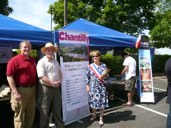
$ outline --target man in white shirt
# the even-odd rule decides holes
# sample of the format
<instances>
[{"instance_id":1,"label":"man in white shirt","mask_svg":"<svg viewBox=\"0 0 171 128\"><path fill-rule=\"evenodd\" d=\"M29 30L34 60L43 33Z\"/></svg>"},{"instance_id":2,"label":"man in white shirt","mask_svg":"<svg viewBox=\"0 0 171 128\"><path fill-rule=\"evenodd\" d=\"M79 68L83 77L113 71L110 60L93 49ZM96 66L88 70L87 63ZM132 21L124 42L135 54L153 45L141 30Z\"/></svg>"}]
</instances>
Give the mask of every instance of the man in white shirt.
<instances>
[{"instance_id":1,"label":"man in white shirt","mask_svg":"<svg viewBox=\"0 0 171 128\"><path fill-rule=\"evenodd\" d=\"M127 92L127 96L128 100L127 103L123 104L126 106L130 106L130 108L133 104L133 100L132 102L133 98L135 85L136 77L136 62L134 58L128 55L130 54L128 52L124 52L123 54L122 52L122 58L123 56L124 60L123 64L124 68L121 73L120 76L121 74L121 76L125 74L125 91Z\"/></svg>"},{"instance_id":2,"label":"man in white shirt","mask_svg":"<svg viewBox=\"0 0 171 128\"><path fill-rule=\"evenodd\" d=\"M40 113L40 128L48 128L49 120L49 114L52 113L54 118L55 124L57 128L65 128L64 123L62 119L61 111L62 109L61 100L60 85L62 81L63 76L58 62L54 57L54 53L57 52L58 48L56 47L54 47L52 43L48 43L45 45L46 46L41 48L41 51L45 56L38 61L37 68L37 72L40 84L39 83L38 90L38 106Z\"/></svg>"}]
</instances>

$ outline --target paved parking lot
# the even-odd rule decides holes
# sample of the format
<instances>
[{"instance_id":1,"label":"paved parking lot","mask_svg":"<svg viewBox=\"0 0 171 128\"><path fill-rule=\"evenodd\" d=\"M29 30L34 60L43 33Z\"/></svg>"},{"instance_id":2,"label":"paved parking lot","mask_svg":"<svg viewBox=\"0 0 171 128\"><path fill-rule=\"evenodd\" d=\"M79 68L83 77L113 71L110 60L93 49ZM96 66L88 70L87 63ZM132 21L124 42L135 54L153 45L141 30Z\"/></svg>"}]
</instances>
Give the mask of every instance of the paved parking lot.
<instances>
[{"instance_id":1,"label":"paved parking lot","mask_svg":"<svg viewBox=\"0 0 171 128\"><path fill-rule=\"evenodd\" d=\"M151 104L142 104L139 102L139 98L140 97L136 96L135 101L135 103L133 107L123 107L122 104L126 98L126 97L123 96L118 98L111 102L110 103L110 108L105 111L104 123L106 123L101 127L108 128L166 128L166 121L168 110L169 105L165 103L166 99L165 93L166 91L167 81L165 77L154 77L154 81L155 103ZM89 121L90 116L87 117L66 126L66 128L99 128L98 120L93 122Z\"/></svg>"},{"instance_id":2,"label":"paved parking lot","mask_svg":"<svg viewBox=\"0 0 171 128\"><path fill-rule=\"evenodd\" d=\"M114 101L110 102L110 108L105 111L104 122L105 124L101 127L104 128L166 128L166 121L168 110L169 105L165 103L166 99L165 93L166 91L167 81L165 77L154 77L154 81L155 103L151 104L144 104L146 103L141 104L139 101L139 97L137 95L135 98L135 103L133 107L123 107L122 105L126 98L126 95L124 94L124 90L121 90L117 91L117 97ZM13 128L13 121L12 114L14 114L10 111L10 107L9 102L4 102L0 107L1 112L0 113L0 127L7 128ZM90 121L90 116L89 116L77 121L72 123L66 126L66 128L99 128L98 120L93 122ZM52 128L56 128L55 126Z\"/></svg>"}]
</instances>

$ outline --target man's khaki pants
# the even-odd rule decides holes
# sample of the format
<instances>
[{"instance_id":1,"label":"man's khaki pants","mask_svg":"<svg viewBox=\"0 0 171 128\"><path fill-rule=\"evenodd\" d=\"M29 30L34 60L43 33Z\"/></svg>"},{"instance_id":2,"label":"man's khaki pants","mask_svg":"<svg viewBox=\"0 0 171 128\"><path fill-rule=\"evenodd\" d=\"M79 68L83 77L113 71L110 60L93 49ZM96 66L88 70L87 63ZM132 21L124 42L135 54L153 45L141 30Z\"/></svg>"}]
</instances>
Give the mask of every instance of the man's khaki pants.
<instances>
[{"instance_id":1,"label":"man's khaki pants","mask_svg":"<svg viewBox=\"0 0 171 128\"><path fill-rule=\"evenodd\" d=\"M11 107L14 112L14 124L15 128L32 128L33 126L34 119L35 115L35 104L36 100L35 97L36 91L36 87L34 86L29 88L23 87L21 87L17 88L19 93L21 96L21 101L16 101L16 99L15 99L13 94L11 94Z\"/></svg>"}]
</instances>

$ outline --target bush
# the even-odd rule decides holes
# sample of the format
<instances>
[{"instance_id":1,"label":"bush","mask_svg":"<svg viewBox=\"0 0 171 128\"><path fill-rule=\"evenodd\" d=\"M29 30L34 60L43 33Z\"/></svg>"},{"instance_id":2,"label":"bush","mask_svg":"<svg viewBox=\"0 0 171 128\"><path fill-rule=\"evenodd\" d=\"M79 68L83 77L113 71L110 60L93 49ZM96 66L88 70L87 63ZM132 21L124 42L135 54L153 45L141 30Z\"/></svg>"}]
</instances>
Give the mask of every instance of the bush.
<instances>
[{"instance_id":1,"label":"bush","mask_svg":"<svg viewBox=\"0 0 171 128\"><path fill-rule=\"evenodd\" d=\"M164 69L166 61L171 57L170 55L155 55L153 60L152 65L153 73L163 73L164 75Z\"/></svg>"},{"instance_id":2,"label":"bush","mask_svg":"<svg viewBox=\"0 0 171 128\"><path fill-rule=\"evenodd\" d=\"M121 70L122 72L123 67L122 62L123 64L123 58L120 56L114 56L110 54L105 54L107 55L102 55L101 60L102 62L106 64L109 69L111 69L111 71L109 73L110 76L112 77L117 74L120 74Z\"/></svg>"},{"instance_id":3,"label":"bush","mask_svg":"<svg viewBox=\"0 0 171 128\"><path fill-rule=\"evenodd\" d=\"M120 74L123 68L124 68L123 65L122 66L124 60L123 59L121 56L114 56L110 54L105 54L107 55L102 55L101 57L101 61L107 65L107 67L111 69L111 71L109 73L110 77L114 77L114 75L119 74ZM152 62L152 68L153 74L162 74L163 76L164 72L164 70L165 62L169 59L167 58L171 57L170 55L155 55ZM131 56L136 60L137 64L137 76L138 74L138 70L139 72L138 68L139 68L138 65L139 67L138 63L139 65L138 60L138 56L136 55Z\"/></svg>"}]
</instances>

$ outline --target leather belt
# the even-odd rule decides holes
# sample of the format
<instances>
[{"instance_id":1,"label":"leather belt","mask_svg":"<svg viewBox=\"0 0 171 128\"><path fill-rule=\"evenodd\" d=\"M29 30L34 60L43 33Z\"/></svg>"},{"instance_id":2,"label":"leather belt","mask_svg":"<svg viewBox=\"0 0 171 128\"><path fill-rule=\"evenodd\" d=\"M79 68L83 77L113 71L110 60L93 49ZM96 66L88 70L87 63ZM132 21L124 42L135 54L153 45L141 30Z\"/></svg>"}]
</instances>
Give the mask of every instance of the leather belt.
<instances>
[{"instance_id":1,"label":"leather belt","mask_svg":"<svg viewBox=\"0 0 171 128\"><path fill-rule=\"evenodd\" d=\"M29 85L18 85L17 87L30 88L34 86L35 86L35 84L31 84Z\"/></svg>"}]
</instances>

